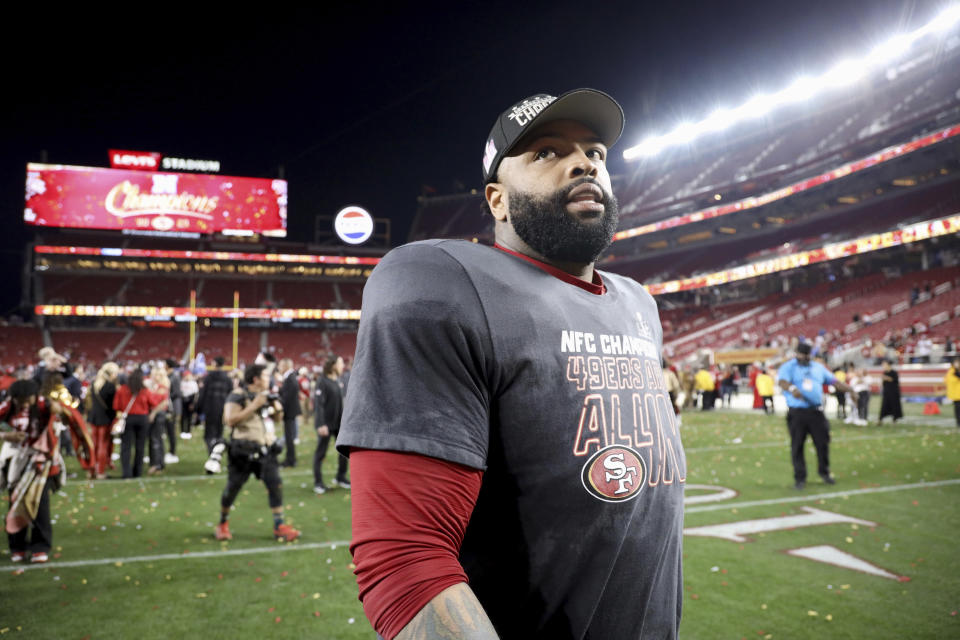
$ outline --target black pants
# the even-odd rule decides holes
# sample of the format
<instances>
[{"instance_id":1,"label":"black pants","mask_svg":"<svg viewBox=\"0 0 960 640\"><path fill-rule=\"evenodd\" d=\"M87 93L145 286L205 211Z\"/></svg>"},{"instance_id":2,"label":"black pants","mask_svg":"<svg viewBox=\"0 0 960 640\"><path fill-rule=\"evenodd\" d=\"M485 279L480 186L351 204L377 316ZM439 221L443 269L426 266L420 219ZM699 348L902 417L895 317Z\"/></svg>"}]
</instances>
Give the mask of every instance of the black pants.
<instances>
[{"instance_id":1,"label":"black pants","mask_svg":"<svg viewBox=\"0 0 960 640\"><path fill-rule=\"evenodd\" d=\"M295 441L297 434L297 430L296 417L289 418L285 416L283 421L284 425L285 451L286 451L284 465L292 467L296 464Z\"/></svg>"},{"instance_id":2,"label":"black pants","mask_svg":"<svg viewBox=\"0 0 960 640\"><path fill-rule=\"evenodd\" d=\"M331 435L318 437L318 442L314 457L313 468L315 482L315 486L323 485L322 476L322 464L327 452L331 437ZM348 459L344 456L338 454L338 467L336 477L337 481L346 479L348 466Z\"/></svg>"},{"instance_id":3,"label":"black pants","mask_svg":"<svg viewBox=\"0 0 960 640\"><path fill-rule=\"evenodd\" d=\"M867 420L868 416L869 403L871 395L869 391L863 391L859 393L857 401L858 409L858 417L863 420Z\"/></svg>"},{"instance_id":4,"label":"black pants","mask_svg":"<svg viewBox=\"0 0 960 640\"><path fill-rule=\"evenodd\" d=\"M807 435L811 436L815 447L818 463L818 473L822 476L828 476L830 472L829 457L829 424L822 411L813 408L805 409L790 408L788 412L787 422L791 440L791 453L795 481L806 481L807 473L804 452L804 447Z\"/></svg>"},{"instance_id":5,"label":"black pants","mask_svg":"<svg viewBox=\"0 0 960 640\"><path fill-rule=\"evenodd\" d=\"M252 473L263 482L267 489L269 506L273 509L282 505L282 482L276 457L272 454L262 455L255 460L233 454L229 455L227 483L221 497L221 506L226 509L232 506L239 492Z\"/></svg>"},{"instance_id":6,"label":"black pants","mask_svg":"<svg viewBox=\"0 0 960 640\"><path fill-rule=\"evenodd\" d=\"M121 465L124 478L137 477L142 476L143 459L149 428L148 420L146 415L128 415L124 432L121 437ZM132 464L131 463L131 445L134 449Z\"/></svg>"},{"instance_id":7,"label":"black pants","mask_svg":"<svg viewBox=\"0 0 960 640\"><path fill-rule=\"evenodd\" d=\"M164 453L163 436L168 421L165 413L159 413L150 426L149 432L150 450L149 454L151 467L163 468L164 464Z\"/></svg>"},{"instance_id":8,"label":"black pants","mask_svg":"<svg viewBox=\"0 0 960 640\"><path fill-rule=\"evenodd\" d=\"M953 401L954 413L957 427L960 427L960 401Z\"/></svg>"},{"instance_id":9,"label":"black pants","mask_svg":"<svg viewBox=\"0 0 960 640\"><path fill-rule=\"evenodd\" d=\"M10 552L24 552L28 550L32 553L48 553L52 547L52 528L49 505L52 479L48 478L43 489L36 517L28 526L13 534L7 533ZM28 543L28 531L30 539Z\"/></svg>"},{"instance_id":10,"label":"black pants","mask_svg":"<svg viewBox=\"0 0 960 640\"><path fill-rule=\"evenodd\" d=\"M704 390L701 394L701 404L702 402L701 410L704 411L713 410L715 407L716 395L716 391L708 391Z\"/></svg>"},{"instance_id":11,"label":"black pants","mask_svg":"<svg viewBox=\"0 0 960 640\"><path fill-rule=\"evenodd\" d=\"M763 402L763 406L765 414L775 414L773 396L760 396Z\"/></svg>"},{"instance_id":12,"label":"black pants","mask_svg":"<svg viewBox=\"0 0 960 640\"><path fill-rule=\"evenodd\" d=\"M840 419L846 419L846 392L840 391L835 392L835 396L838 402L837 413L837 417Z\"/></svg>"},{"instance_id":13,"label":"black pants","mask_svg":"<svg viewBox=\"0 0 960 640\"><path fill-rule=\"evenodd\" d=\"M223 434L222 407L219 411L212 412L212 415L205 415L204 432L204 438L209 452L217 441L222 439Z\"/></svg>"}]
</instances>

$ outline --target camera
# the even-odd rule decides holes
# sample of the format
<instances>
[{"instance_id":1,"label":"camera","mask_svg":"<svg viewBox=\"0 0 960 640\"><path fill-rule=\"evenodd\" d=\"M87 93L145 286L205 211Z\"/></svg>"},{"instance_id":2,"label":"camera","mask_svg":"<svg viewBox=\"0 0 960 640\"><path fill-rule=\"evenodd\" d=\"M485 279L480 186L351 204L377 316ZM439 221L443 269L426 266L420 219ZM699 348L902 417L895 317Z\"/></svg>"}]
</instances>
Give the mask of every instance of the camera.
<instances>
[{"instance_id":1,"label":"camera","mask_svg":"<svg viewBox=\"0 0 960 640\"><path fill-rule=\"evenodd\" d=\"M279 393L271 392L267 394L267 398L269 403L278 402L280 401L280 398Z\"/></svg>"}]
</instances>

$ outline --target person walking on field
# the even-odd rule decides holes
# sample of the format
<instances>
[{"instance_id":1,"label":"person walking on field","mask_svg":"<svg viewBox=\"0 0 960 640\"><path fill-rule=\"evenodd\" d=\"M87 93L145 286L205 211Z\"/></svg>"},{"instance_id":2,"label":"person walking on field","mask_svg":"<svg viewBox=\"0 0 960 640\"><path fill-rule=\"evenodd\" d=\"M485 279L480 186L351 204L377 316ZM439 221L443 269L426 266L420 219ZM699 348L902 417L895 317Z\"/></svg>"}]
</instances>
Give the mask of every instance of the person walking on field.
<instances>
[{"instance_id":1,"label":"person walking on field","mask_svg":"<svg viewBox=\"0 0 960 640\"><path fill-rule=\"evenodd\" d=\"M111 428L116 416L116 411L113 407L113 402L116 391L116 384L119 374L119 366L112 362L107 362L100 368L89 392L91 396L89 423L93 444L93 469L90 469L95 479L105 479L107 469L112 467L111 458L113 447Z\"/></svg>"},{"instance_id":2,"label":"person walking on field","mask_svg":"<svg viewBox=\"0 0 960 640\"><path fill-rule=\"evenodd\" d=\"M894 369L890 360L884 360L882 378L882 397L878 424L882 424L884 417L891 416L894 423L903 417L903 411L901 401L901 392L898 372Z\"/></svg>"},{"instance_id":3,"label":"person walking on field","mask_svg":"<svg viewBox=\"0 0 960 640\"><path fill-rule=\"evenodd\" d=\"M682 524L686 465L679 429L662 376L663 333L654 298L635 280L594 268L617 229L618 209L605 159L623 129L623 110L610 96L592 89L576 89L557 97L539 93L515 104L498 117L482 148L485 207L494 220L496 244L492 247L465 241L425 240L391 250L366 283L353 374L347 391L338 450L351 456L352 551L363 610L378 633L388 640L448 638L537 640L677 638L682 606ZM616 437L600 425L622 424Z\"/></svg>"},{"instance_id":4,"label":"person walking on field","mask_svg":"<svg viewBox=\"0 0 960 640\"><path fill-rule=\"evenodd\" d=\"M282 380L279 390L279 396L283 411L283 421L285 453L285 459L282 466L291 468L296 466L296 458L295 447L297 436L297 419L300 414L299 387L296 370L291 359L285 358L278 363L278 372Z\"/></svg>"},{"instance_id":5,"label":"person walking on field","mask_svg":"<svg viewBox=\"0 0 960 640\"><path fill-rule=\"evenodd\" d=\"M313 463L314 479L314 492L319 495L326 493L328 487L324 484L322 474L322 465L328 449L331 437L337 437L339 434L343 409L343 398L344 394L342 378L344 367L343 357L331 356L325 362L322 375L317 381L315 397L315 426L318 437L318 441ZM345 456L338 454L338 469L332 485L350 489L351 485L347 476L348 460Z\"/></svg>"},{"instance_id":6,"label":"person walking on field","mask_svg":"<svg viewBox=\"0 0 960 640\"><path fill-rule=\"evenodd\" d=\"M218 355L214 361L216 366L208 371L200 391L198 401L199 410L204 416L204 438L209 452L223 436L223 413L226 399L233 389L233 383L224 367L225 359Z\"/></svg>"},{"instance_id":7,"label":"person walking on field","mask_svg":"<svg viewBox=\"0 0 960 640\"><path fill-rule=\"evenodd\" d=\"M760 368L756 376L755 383L756 390L761 399L763 408L765 414L775 414L773 399L775 385L772 377L768 374L767 370Z\"/></svg>"},{"instance_id":8,"label":"person walking on field","mask_svg":"<svg viewBox=\"0 0 960 640\"><path fill-rule=\"evenodd\" d=\"M794 471L795 489L802 490L806 485L807 473L804 450L807 435L811 436L816 450L819 474L826 484L836 484L830 469L829 450L829 423L823 413L822 408L824 398L823 385L827 383L856 395L852 388L836 379L831 372L818 362L811 362L811 344L800 342L796 349L796 357L781 366L778 372L779 384L784 391L784 396L788 406L787 423L791 440L791 455Z\"/></svg>"},{"instance_id":9,"label":"person walking on field","mask_svg":"<svg viewBox=\"0 0 960 640\"><path fill-rule=\"evenodd\" d=\"M217 540L232 540L228 522L231 508L238 494L251 474L263 481L268 493L268 502L273 518L273 533L278 540L290 542L300 537L300 532L284 522L284 512L282 492L282 481L279 471L274 420L282 410L278 402L269 400L271 383L270 374L265 365L255 364L247 367L244 373L244 386L230 393L225 404L224 413L224 422L230 429L230 439L228 447L228 473L227 482L221 497L220 521L214 532Z\"/></svg>"},{"instance_id":10,"label":"person walking on field","mask_svg":"<svg viewBox=\"0 0 960 640\"><path fill-rule=\"evenodd\" d=\"M115 411L126 413L125 426L121 436L121 467L124 478L140 477L142 473L144 452L148 437L150 427L157 415L165 398L152 392L145 386L142 369L138 366L129 375L126 383L120 386L114 396L113 407ZM131 448L133 457L131 461Z\"/></svg>"},{"instance_id":11,"label":"person walking on field","mask_svg":"<svg viewBox=\"0 0 960 640\"><path fill-rule=\"evenodd\" d=\"M955 357L952 361L951 365L944 377L944 381L946 389L946 396L953 404L956 426L960 429L960 357Z\"/></svg>"}]
</instances>

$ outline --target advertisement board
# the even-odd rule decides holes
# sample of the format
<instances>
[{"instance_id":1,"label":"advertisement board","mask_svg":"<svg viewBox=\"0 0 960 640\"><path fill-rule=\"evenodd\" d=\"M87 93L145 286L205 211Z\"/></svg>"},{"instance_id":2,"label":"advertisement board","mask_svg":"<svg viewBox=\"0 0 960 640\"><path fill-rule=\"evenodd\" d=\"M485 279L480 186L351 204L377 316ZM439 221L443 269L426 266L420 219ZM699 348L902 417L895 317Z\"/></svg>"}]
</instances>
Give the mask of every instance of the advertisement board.
<instances>
[{"instance_id":1,"label":"advertisement board","mask_svg":"<svg viewBox=\"0 0 960 640\"><path fill-rule=\"evenodd\" d=\"M155 232L217 233L243 235L257 234L278 237L286 237L287 185L285 180L212 175L156 172L29 163L27 169L24 221L37 226Z\"/></svg>"}]
</instances>

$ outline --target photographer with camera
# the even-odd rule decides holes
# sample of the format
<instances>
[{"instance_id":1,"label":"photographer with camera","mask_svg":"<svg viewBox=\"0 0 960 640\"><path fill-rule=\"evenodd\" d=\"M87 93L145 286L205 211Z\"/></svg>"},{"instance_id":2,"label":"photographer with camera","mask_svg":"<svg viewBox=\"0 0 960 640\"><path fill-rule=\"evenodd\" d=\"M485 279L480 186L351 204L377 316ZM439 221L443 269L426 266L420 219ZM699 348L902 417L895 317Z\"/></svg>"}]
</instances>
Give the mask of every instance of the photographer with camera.
<instances>
[{"instance_id":1,"label":"photographer with camera","mask_svg":"<svg viewBox=\"0 0 960 640\"><path fill-rule=\"evenodd\" d=\"M283 446L276 438L273 421L283 416L277 397L270 394L270 374L266 366L258 363L246 368L244 375L245 388L235 390L227 397L223 416L225 425L231 428L230 440L227 446L228 458L228 479L221 498L221 520L215 531L215 537L219 540L232 540L228 524L229 512L239 492L252 473L265 484L274 523L274 536L279 540L290 542L299 537L301 533L283 522L282 484L277 457Z\"/></svg>"}]
</instances>

